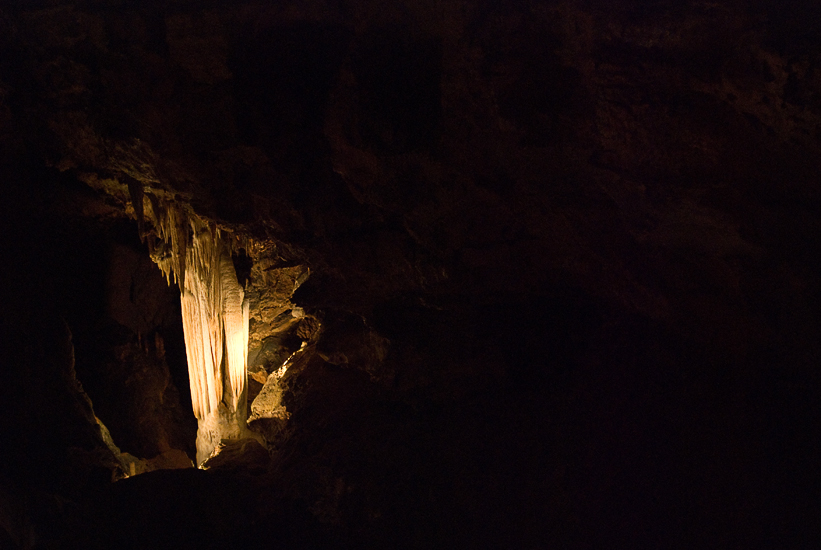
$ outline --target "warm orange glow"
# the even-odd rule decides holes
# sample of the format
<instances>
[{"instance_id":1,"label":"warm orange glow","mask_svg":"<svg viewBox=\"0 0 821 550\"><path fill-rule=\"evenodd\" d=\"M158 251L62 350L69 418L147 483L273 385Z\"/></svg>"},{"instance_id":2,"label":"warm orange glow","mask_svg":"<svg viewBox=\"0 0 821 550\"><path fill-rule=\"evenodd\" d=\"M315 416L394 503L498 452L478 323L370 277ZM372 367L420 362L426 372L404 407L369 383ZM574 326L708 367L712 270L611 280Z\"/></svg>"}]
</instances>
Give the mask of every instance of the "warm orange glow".
<instances>
[{"instance_id":1,"label":"warm orange glow","mask_svg":"<svg viewBox=\"0 0 821 550\"><path fill-rule=\"evenodd\" d=\"M193 410L200 423L200 433L198 437L198 455L209 456L211 443L216 444L223 436L227 437L244 432L244 397L246 389L248 341L249 335L249 304L244 291L238 281L231 257L231 249L218 228L192 213L185 213L179 207L152 202L146 212L152 219L160 237L172 246L152 252L152 257L165 274L169 283L172 271L180 286L183 323Z\"/></svg>"}]
</instances>

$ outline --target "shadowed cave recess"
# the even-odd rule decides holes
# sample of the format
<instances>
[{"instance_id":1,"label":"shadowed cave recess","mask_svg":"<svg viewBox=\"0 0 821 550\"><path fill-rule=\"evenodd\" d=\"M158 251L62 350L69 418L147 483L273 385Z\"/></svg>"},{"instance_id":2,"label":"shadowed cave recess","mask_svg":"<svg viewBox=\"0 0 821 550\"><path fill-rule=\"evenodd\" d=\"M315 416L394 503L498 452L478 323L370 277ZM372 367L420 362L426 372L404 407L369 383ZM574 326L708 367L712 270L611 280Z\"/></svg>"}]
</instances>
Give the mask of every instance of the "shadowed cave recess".
<instances>
[{"instance_id":1,"label":"shadowed cave recess","mask_svg":"<svg viewBox=\"0 0 821 550\"><path fill-rule=\"evenodd\" d=\"M32 0L0 4L0 307L0 549L190 548L381 549L813 548L821 535L821 323L821 9L814 2L728 1L433 1L300 0L277 2L81 0Z\"/></svg>"}]
</instances>

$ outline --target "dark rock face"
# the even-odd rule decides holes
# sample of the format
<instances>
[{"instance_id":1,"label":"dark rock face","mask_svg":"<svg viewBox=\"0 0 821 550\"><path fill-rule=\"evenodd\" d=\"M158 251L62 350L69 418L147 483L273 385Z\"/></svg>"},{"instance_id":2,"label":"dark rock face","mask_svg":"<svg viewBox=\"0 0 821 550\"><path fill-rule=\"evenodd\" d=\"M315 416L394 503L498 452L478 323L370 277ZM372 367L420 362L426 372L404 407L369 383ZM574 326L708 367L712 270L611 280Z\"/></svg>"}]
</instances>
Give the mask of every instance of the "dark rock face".
<instances>
[{"instance_id":1,"label":"dark rock face","mask_svg":"<svg viewBox=\"0 0 821 550\"><path fill-rule=\"evenodd\" d=\"M142 458L152 458L173 449L193 452L192 442L196 432L196 425L191 413L178 292L170 287L142 249L138 251L121 244L112 244L109 252L105 302L106 315L89 327L84 339L78 347L78 373L94 403L96 412L111 432L116 444L121 450ZM169 371L169 362L175 366L175 377ZM179 397L182 393L187 399L187 403Z\"/></svg>"},{"instance_id":2,"label":"dark rock face","mask_svg":"<svg viewBox=\"0 0 821 550\"><path fill-rule=\"evenodd\" d=\"M164 6L106 2L9 7L0 13L0 146L4 181L3 230L14 268L3 272L9 335L21 315L31 343L63 314L75 338L78 374L119 445L149 455L192 445L177 305L137 243L111 245L112 228L137 235L138 192L184 203L231 234L258 243L236 259L254 299L251 352L256 393L283 361L301 349L279 381L281 416L259 419L273 455L268 465L209 472L161 472L117 483L105 494L111 541L161 547L164 535L184 545L172 522L145 504L159 501L192 511L177 524L227 546L238 528L247 546L406 548L810 547L821 513L812 488L819 483L819 344L821 116L821 48L814 4L768 2L413 2L172 3ZM40 371L27 351L4 359L4 433L12 434L40 400L73 427L33 439L44 449L97 448L87 417L66 400L20 399L10 387L69 395L56 346L44 347ZM66 465L49 493L81 500L85 467ZM24 471L19 451L8 452L8 471ZM219 515L220 498L246 510ZM286 533L275 543L266 537L271 524ZM78 533L84 519L64 523L65 533ZM29 295L57 310L29 307ZM89 503L88 522L105 516ZM34 372L57 385L31 383Z\"/></svg>"}]
</instances>

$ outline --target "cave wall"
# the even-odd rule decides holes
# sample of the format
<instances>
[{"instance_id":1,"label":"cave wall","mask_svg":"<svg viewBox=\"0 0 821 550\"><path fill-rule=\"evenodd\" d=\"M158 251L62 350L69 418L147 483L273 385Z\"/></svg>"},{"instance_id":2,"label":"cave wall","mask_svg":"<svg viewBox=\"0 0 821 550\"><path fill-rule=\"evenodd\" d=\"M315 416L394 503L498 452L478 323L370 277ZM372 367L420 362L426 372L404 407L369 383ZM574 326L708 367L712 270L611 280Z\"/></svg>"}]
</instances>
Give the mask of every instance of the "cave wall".
<instances>
[{"instance_id":1,"label":"cave wall","mask_svg":"<svg viewBox=\"0 0 821 550\"><path fill-rule=\"evenodd\" d=\"M279 382L289 419L269 433L273 458L241 493L253 512L245 521L248 544L261 544L267 523L295 518L285 545L299 548L301 532L327 533L337 544L367 547L762 547L806 545L818 529L819 507L809 488L817 483L819 396L819 135L821 108L819 12L811 3L737 2L417 2L168 3L90 2L17 6L3 10L0 94L4 172L17 190L4 209L12 255L30 267L10 271L8 288L53 288L45 296L65 296L66 311L85 311L70 301L86 295L49 274L60 258L41 258L32 244L60 233L16 212L19 200L36 212L62 212L93 225L124 214L137 218L131 188L185 203L214 223L265 246L248 275L258 294L252 368L263 379L304 340L308 348ZM142 329L130 326L128 349L160 361L156 339L133 342ZM144 379L153 396L171 380L185 393L171 370ZM321 325L321 332L297 331L301 314ZM118 357L123 376L139 373L139 362ZM168 341L165 321L153 320L149 329ZM99 369L114 374L99 351L92 352ZM311 272L293 295L295 274ZM118 340L109 332L103 345L114 350ZM105 281L94 298L103 308Z\"/></svg>"},{"instance_id":2,"label":"cave wall","mask_svg":"<svg viewBox=\"0 0 821 550\"><path fill-rule=\"evenodd\" d=\"M137 238L134 226L130 223L121 228L123 242L105 242L106 269L104 287L94 290L105 293L104 311L91 321L78 325L76 350L78 375L95 405L96 414L105 424L120 450L142 458L150 459L174 449L193 454L192 441L197 428L192 415L178 292L169 286Z\"/></svg>"}]
</instances>

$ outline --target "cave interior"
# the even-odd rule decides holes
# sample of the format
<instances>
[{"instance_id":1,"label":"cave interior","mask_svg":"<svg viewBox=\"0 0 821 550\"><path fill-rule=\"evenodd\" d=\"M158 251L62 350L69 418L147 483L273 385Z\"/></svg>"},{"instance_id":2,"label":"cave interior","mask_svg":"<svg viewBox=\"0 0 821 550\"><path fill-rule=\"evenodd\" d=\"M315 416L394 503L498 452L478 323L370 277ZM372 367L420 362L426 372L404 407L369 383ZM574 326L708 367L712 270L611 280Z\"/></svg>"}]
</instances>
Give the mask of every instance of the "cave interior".
<instances>
[{"instance_id":1,"label":"cave interior","mask_svg":"<svg viewBox=\"0 0 821 550\"><path fill-rule=\"evenodd\" d=\"M286 0L279 2L211 0L12 0L0 4L0 324L0 549L197 548L365 549L812 548L821 540L821 6L815 1L467 0Z\"/></svg>"}]
</instances>

